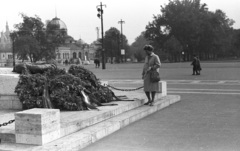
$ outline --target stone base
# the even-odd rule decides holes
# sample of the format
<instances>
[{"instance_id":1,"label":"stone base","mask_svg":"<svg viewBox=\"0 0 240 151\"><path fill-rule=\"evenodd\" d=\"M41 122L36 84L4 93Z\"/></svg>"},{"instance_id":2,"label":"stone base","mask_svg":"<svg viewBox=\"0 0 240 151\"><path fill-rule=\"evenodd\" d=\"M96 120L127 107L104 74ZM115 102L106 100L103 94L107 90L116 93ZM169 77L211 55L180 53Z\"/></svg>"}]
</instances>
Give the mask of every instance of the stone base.
<instances>
[{"instance_id":1,"label":"stone base","mask_svg":"<svg viewBox=\"0 0 240 151\"><path fill-rule=\"evenodd\" d=\"M136 108L127 110L123 113L119 114L100 122L89 126L81 130L70 134L66 136L44 144L41 146L29 145L13 143L7 143L3 142L0 146L0 150L9 150L13 151L22 150L35 151L52 150L50 151L59 150L70 151L75 150L79 150L95 142L104 137L109 135L122 128L153 113L179 101L180 101L180 96L173 96L169 95L171 96L166 96L156 100L153 106L142 105L146 102L141 101L141 105ZM85 114L90 115L88 114L93 114L93 117L96 117L96 115L101 114L104 116L109 116L104 113L100 107L100 111L94 111L72 112L61 112L61 118L72 120L78 116ZM133 96L143 97L146 94L140 93L131 94ZM105 110L111 110L112 107L101 107L104 108L108 108ZM76 123L72 123L73 127L75 124L79 125L81 123ZM24 135L18 138L26 139ZM37 139L31 136L30 138L37 140ZM31 117L36 117L36 115L28 116ZM27 118L24 118L24 121L27 121ZM47 140L51 135L49 133ZM131 104L135 102L127 102ZM120 101L119 103L125 103ZM37 130L37 127L35 126Z\"/></svg>"},{"instance_id":2,"label":"stone base","mask_svg":"<svg viewBox=\"0 0 240 151\"><path fill-rule=\"evenodd\" d=\"M22 104L19 100L17 95L15 94L0 94L0 109L12 109L21 110L22 108Z\"/></svg>"},{"instance_id":3,"label":"stone base","mask_svg":"<svg viewBox=\"0 0 240 151\"><path fill-rule=\"evenodd\" d=\"M167 85L166 81L159 81L159 89L156 93L156 99L159 99L165 96L167 96Z\"/></svg>"},{"instance_id":4,"label":"stone base","mask_svg":"<svg viewBox=\"0 0 240 151\"><path fill-rule=\"evenodd\" d=\"M43 145L47 143L57 139L60 138L60 113L59 109L45 109L35 108L33 109L27 110L20 112L15 113L15 125L16 143L29 144L39 145Z\"/></svg>"}]
</instances>

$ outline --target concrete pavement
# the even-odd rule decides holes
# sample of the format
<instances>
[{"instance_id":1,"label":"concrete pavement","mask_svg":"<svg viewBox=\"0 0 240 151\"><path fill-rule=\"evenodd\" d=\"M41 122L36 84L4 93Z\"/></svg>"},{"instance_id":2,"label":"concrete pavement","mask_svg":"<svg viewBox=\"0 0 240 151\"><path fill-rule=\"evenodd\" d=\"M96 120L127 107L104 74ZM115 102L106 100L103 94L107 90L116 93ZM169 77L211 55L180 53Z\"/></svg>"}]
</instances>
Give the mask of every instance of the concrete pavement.
<instances>
[{"instance_id":1,"label":"concrete pavement","mask_svg":"<svg viewBox=\"0 0 240 151\"><path fill-rule=\"evenodd\" d=\"M203 64L203 71L201 76L191 76L190 74L188 64L176 63L178 64L163 64L162 73L163 80L166 79L172 81L168 83L168 94L176 94L181 95L181 102L145 118L128 126L121 130L83 149L83 151L236 151L240 150L240 132L239 134L240 124L239 120L240 116L240 78L239 80L240 67L240 63L207 63ZM115 84L115 86L132 85L128 82ZM96 71L100 75L104 75L104 72ZM135 87L140 85L135 83Z\"/></svg>"},{"instance_id":2,"label":"concrete pavement","mask_svg":"<svg viewBox=\"0 0 240 151\"><path fill-rule=\"evenodd\" d=\"M240 142L240 134L238 133L240 129L239 114L240 107L239 106L239 99L235 96L215 96L214 100L212 95L193 94L191 95L187 95L181 95L181 102L145 118L103 139L82 150L85 151L238 151L240 147L239 140Z\"/></svg>"},{"instance_id":3,"label":"concrete pavement","mask_svg":"<svg viewBox=\"0 0 240 151\"><path fill-rule=\"evenodd\" d=\"M86 148L82 149L84 151L167 151L238 151L240 147L240 132L239 134L240 124L239 120L240 116L240 97L239 92L240 88L239 81L239 76L240 68L239 63L223 63L203 64L203 72L201 76L191 76L190 74L191 70L189 64L167 64L165 69L164 64L163 65L162 73L163 80L176 80L176 81L185 79L190 80L206 80L210 81L203 84L197 82L189 84L178 82L180 83L168 83L168 90L174 89L185 90L178 93L172 91L171 93L181 95L181 102L145 118L124 128L113 134L94 143ZM110 70L103 71L100 69L95 69L90 66L101 80L107 74L106 78L111 79L113 74L117 74L112 79L140 79L136 77L141 70L140 68L134 68L127 66L115 68L111 68ZM217 85L211 83L211 80L215 80L219 81ZM225 94L231 90L236 94ZM231 84L222 82L220 81L230 81ZM194 92L189 89L196 89ZM211 91L216 93L207 93ZM132 86L128 83L129 87Z\"/></svg>"}]
</instances>

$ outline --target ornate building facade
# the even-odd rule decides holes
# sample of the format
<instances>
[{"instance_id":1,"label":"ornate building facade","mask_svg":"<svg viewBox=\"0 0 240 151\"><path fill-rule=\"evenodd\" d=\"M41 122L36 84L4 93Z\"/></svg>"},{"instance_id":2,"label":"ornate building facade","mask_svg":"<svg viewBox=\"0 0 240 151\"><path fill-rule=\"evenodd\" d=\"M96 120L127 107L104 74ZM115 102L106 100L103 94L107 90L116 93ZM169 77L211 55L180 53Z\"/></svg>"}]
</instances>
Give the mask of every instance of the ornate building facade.
<instances>
[{"instance_id":1,"label":"ornate building facade","mask_svg":"<svg viewBox=\"0 0 240 151\"><path fill-rule=\"evenodd\" d=\"M92 44L90 45L87 44L80 39L77 41L67 34L67 27L65 23L61 20L58 18L56 17L47 23L47 28L52 25L53 26L58 27L59 31L65 31L66 33L65 37L66 37L65 43L61 46L57 48L56 53L56 61L61 64L65 63L67 60L68 64L69 62L74 63L80 63L80 64L84 62L93 60L95 56L96 51L96 47L93 47Z\"/></svg>"},{"instance_id":2,"label":"ornate building facade","mask_svg":"<svg viewBox=\"0 0 240 151\"><path fill-rule=\"evenodd\" d=\"M0 66L8 66L12 61L12 43L11 41L9 28L8 23L6 23L6 27L5 32L3 31L1 32L0 39Z\"/></svg>"},{"instance_id":3,"label":"ornate building facade","mask_svg":"<svg viewBox=\"0 0 240 151\"><path fill-rule=\"evenodd\" d=\"M65 43L56 49L56 61L60 64L62 64L66 62L79 63L81 63L80 64L84 62L89 61L89 62L94 59L96 51L98 48L94 44L94 43L89 45L82 41L81 39L77 41L67 34L67 27L65 23L61 20L56 17L51 20L52 21L47 22L46 27L47 29L49 25L53 25L58 27L60 32L64 30L66 33L65 37L66 37ZM6 23L6 27L5 32L1 32L0 43L0 66L11 66L13 61L12 54L12 44L10 36L10 32L9 30L8 23Z\"/></svg>"}]
</instances>

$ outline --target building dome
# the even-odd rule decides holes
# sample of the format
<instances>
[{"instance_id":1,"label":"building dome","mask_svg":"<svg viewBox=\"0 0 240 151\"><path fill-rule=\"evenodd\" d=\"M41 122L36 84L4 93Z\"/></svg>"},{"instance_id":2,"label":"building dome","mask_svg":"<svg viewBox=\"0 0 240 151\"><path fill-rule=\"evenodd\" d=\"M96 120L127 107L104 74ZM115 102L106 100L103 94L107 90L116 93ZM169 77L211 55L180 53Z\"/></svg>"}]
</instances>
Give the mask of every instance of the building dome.
<instances>
[{"instance_id":1,"label":"building dome","mask_svg":"<svg viewBox=\"0 0 240 151\"><path fill-rule=\"evenodd\" d=\"M78 39L76 43L80 45L87 44L81 39L79 39L79 41Z\"/></svg>"},{"instance_id":2,"label":"building dome","mask_svg":"<svg viewBox=\"0 0 240 151\"><path fill-rule=\"evenodd\" d=\"M59 29L60 30L66 30L67 32L67 27L65 23L61 20L58 18L56 17L54 18L50 21L49 22L47 25L47 29L48 28L51 26Z\"/></svg>"}]
</instances>

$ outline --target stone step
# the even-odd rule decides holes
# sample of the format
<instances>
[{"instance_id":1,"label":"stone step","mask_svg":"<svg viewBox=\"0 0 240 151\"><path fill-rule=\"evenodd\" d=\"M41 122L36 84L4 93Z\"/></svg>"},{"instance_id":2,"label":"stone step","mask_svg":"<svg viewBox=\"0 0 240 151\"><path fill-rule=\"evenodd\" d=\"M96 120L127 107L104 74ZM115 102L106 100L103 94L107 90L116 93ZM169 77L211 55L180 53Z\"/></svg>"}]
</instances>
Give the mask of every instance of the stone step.
<instances>
[{"instance_id":1,"label":"stone step","mask_svg":"<svg viewBox=\"0 0 240 151\"><path fill-rule=\"evenodd\" d=\"M60 115L60 123L61 127L60 132L60 137L63 137L70 134L90 126L118 115L138 107L143 105L146 101L143 99L138 99L134 98L134 96L129 95L128 97L129 99L133 99L135 101L120 101L110 102L118 105L114 106L106 106L98 107L99 111L95 110L87 111L62 111ZM3 127L0 127L0 138L2 142L6 142L15 143L15 123L13 123ZM0 123L6 122L10 120L14 119L14 111L13 113L3 114ZM137 94L138 93L133 93L138 96L142 95L141 93Z\"/></svg>"},{"instance_id":2,"label":"stone step","mask_svg":"<svg viewBox=\"0 0 240 151\"><path fill-rule=\"evenodd\" d=\"M42 146L27 145L10 143L2 143L0 146L0 150L29 151L45 151L49 150L54 151L70 151L79 150L95 142L104 137L109 135L114 132L136 121L149 115L170 105L176 102L180 101L180 96L176 95L169 95L156 100L154 106L146 106L144 105L134 109L130 110L118 115L112 117L108 119L91 126L85 128L80 131L71 134L51 142Z\"/></svg>"},{"instance_id":3,"label":"stone step","mask_svg":"<svg viewBox=\"0 0 240 151\"><path fill-rule=\"evenodd\" d=\"M2 142L15 142L15 122L11 123L13 124L7 124L9 125L0 127L0 138ZM2 124L11 120L14 120L14 113L18 110L12 111L14 110L2 110L0 113L0 124Z\"/></svg>"},{"instance_id":4,"label":"stone step","mask_svg":"<svg viewBox=\"0 0 240 151\"><path fill-rule=\"evenodd\" d=\"M88 111L71 111L61 112L58 117L59 125L58 137L54 139L56 139L66 136L91 126L102 122L119 115L137 108L141 106L145 103L145 99L141 98L146 98L145 94L141 91L137 91L131 92L126 91L122 92L118 92L118 95L124 95L131 99L135 101L119 101L111 102L117 104L117 106L104 106L98 107L99 111L94 110ZM30 126L37 123L25 123L25 128L21 127L20 125L16 125L18 127L15 132L15 123L11 124L0 129L0 138L2 142L19 143L23 143L21 140L22 136L26 137L24 143L29 144L34 144L43 145L49 143L50 141L43 143L45 139L41 136L45 136L45 134L40 136L41 131L40 130L38 136L35 136L34 127L29 130L28 126ZM159 90L156 95L156 99L159 100L163 97L167 95L166 88L166 82L162 81L159 84ZM27 116L27 121L35 121L31 114L35 117L35 111L30 111L25 114L26 111L16 113L22 114L20 118ZM8 115L9 116L4 115L4 122L14 119L13 113ZM44 130L46 125L40 123L36 126L44 127ZM29 135L32 137L37 137L32 143ZM8 97L12 97L12 100L16 100L14 96L8 95ZM2 97L2 101L7 100L6 97ZM21 119L17 120L21 123ZM46 111L40 111L43 113ZM17 117L15 113L15 118ZM45 114L40 115L41 116ZM170 101L165 101L168 102ZM22 130L20 131L17 130Z\"/></svg>"},{"instance_id":5,"label":"stone step","mask_svg":"<svg viewBox=\"0 0 240 151\"><path fill-rule=\"evenodd\" d=\"M65 136L85 128L100 122L106 120L115 116L123 113L143 105L145 102L145 100L143 99L135 99L135 101L124 101L110 102L118 105L116 106L106 106L98 107L98 108L100 111L91 110L93 111L75 112L61 112L61 121L60 119L61 127L61 137Z\"/></svg>"},{"instance_id":6,"label":"stone step","mask_svg":"<svg viewBox=\"0 0 240 151\"><path fill-rule=\"evenodd\" d=\"M1 95L0 93L0 109L4 109L7 110L5 109L12 110L10 109L16 110L20 110L22 109L22 105L18 98L19 97L15 94L6 94L2 93Z\"/></svg>"}]
</instances>

